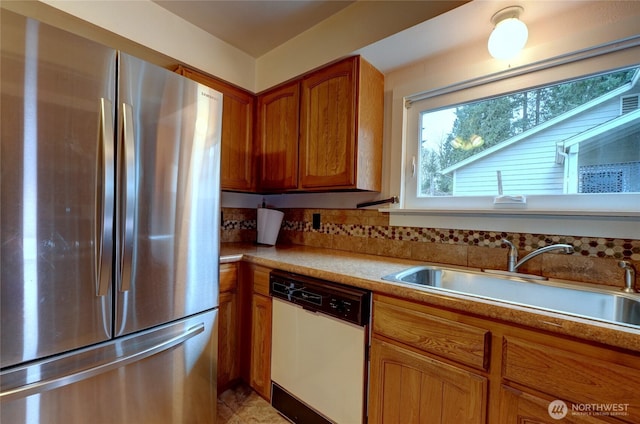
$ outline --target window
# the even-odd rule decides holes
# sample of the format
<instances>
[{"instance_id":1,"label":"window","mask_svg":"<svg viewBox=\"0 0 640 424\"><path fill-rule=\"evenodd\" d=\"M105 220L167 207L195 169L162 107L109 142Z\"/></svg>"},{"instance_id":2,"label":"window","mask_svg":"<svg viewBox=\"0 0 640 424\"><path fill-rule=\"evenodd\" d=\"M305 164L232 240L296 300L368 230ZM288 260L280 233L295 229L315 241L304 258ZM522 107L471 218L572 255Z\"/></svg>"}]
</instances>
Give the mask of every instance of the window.
<instances>
[{"instance_id":1,"label":"window","mask_svg":"<svg viewBox=\"0 0 640 424\"><path fill-rule=\"evenodd\" d=\"M621 94L640 90L638 82L639 68L608 73L584 79L528 90L436 111L425 111L420 113L421 134L419 152L418 196L448 196L500 195L504 193L515 195L586 193L602 193L630 191L634 181L640 181L640 175L628 172L624 175L632 184L623 184L623 169L637 169L640 159L640 110L625 112L632 114L633 120L620 114Z\"/></svg>"},{"instance_id":2,"label":"window","mask_svg":"<svg viewBox=\"0 0 640 424\"><path fill-rule=\"evenodd\" d=\"M407 119L406 161L412 164L411 173L405 180L405 208L470 210L502 208L591 211L640 211L640 111L637 100L640 95L640 65L636 64L610 71L594 73L588 76L564 78L559 82L551 82L554 73L546 69L515 77L518 82L493 81L481 87L473 86L408 102ZM492 95L492 92L525 82L536 83L523 89ZM483 96L478 100L472 97L477 93Z\"/></svg>"}]
</instances>

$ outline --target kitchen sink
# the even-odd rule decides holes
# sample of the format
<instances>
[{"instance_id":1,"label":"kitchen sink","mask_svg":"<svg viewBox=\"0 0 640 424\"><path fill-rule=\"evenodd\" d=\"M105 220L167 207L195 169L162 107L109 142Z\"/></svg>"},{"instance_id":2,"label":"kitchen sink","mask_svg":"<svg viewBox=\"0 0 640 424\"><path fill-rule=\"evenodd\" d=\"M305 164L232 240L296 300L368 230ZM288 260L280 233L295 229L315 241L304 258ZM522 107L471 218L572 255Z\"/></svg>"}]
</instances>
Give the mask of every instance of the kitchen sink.
<instances>
[{"instance_id":1,"label":"kitchen sink","mask_svg":"<svg viewBox=\"0 0 640 424\"><path fill-rule=\"evenodd\" d=\"M428 266L416 266L403 271L383 277L382 280L401 282L438 287L440 287L442 278L443 271L442 269Z\"/></svg>"},{"instance_id":2,"label":"kitchen sink","mask_svg":"<svg viewBox=\"0 0 640 424\"><path fill-rule=\"evenodd\" d=\"M498 276L482 272L466 271L430 266L416 266L382 278L383 280L426 287L537 308L602 321L625 325L640 326L640 295L613 291L604 289L579 287L566 283L551 281L535 281L519 275L511 277L504 275Z\"/></svg>"}]
</instances>

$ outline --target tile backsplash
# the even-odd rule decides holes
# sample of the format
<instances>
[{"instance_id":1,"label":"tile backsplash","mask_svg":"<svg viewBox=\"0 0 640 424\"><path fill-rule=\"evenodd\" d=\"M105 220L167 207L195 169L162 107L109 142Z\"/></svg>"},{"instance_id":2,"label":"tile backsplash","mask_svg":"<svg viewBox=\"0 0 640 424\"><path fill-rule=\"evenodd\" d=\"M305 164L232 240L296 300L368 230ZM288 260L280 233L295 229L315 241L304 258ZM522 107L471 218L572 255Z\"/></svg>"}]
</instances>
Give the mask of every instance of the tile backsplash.
<instances>
[{"instance_id":1,"label":"tile backsplash","mask_svg":"<svg viewBox=\"0 0 640 424\"><path fill-rule=\"evenodd\" d=\"M566 243L574 246L575 254L550 253L538 256L521 267L522 272L587 283L609 285L622 287L624 274L618 263L621 259L629 261L640 271L640 240L567 236L546 234L535 234L438 228L396 227L389 226L389 215L375 210L323 209L282 209L285 214L277 244L291 244L304 245L453 265L504 270L507 265L507 248L499 241L505 237L517 246L521 257L538 248L549 244ZM223 208L223 216L221 242L256 242L256 209ZM320 214L320 224L318 229L313 228L313 214Z\"/></svg>"}]
</instances>

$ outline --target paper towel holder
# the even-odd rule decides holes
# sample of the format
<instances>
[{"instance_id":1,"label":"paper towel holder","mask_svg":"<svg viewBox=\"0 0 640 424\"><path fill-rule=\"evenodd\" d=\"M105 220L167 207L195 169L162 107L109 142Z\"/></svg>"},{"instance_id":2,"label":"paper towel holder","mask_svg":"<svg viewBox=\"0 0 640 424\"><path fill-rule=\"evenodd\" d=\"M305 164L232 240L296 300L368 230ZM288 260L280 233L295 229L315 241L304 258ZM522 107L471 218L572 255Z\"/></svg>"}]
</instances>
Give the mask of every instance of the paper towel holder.
<instances>
[{"instance_id":1,"label":"paper towel holder","mask_svg":"<svg viewBox=\"0 0 640 424\"><path fill-rule=\"evenodd\" d=\"M276 244L284 215L285 213L274 209L262 208L258 208L257 213L257 244L268 245L272 246Z\"/></svg>"},{"instance_id":2,"label":"paper towel holder","mask_svg":"<svg viewBox=\"0 0 640 424\"><path fill-rule=\"evenodd\" d=\"M397 196L393 196L393 197L386 199L374 201L359 203L358 203L356 207L359 208L377 205L390 203L392 204L399 203L399 200Z\"/></svg>"}]
</instances>

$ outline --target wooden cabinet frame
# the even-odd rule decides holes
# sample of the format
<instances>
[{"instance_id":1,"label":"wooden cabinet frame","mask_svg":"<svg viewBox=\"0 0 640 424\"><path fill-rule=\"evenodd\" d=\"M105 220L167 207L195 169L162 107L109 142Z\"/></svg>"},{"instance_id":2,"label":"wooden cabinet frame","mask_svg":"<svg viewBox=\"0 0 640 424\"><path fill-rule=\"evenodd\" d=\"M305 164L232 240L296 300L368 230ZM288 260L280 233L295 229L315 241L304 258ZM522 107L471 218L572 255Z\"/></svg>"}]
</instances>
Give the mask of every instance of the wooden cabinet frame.
<instances>
[{"instance_id":1,"label":"wooden cabinet frame","mask_svg":"<svg viewBox=\"0 0 640 424\"><path fill-rule=\"evenodd\" d=\"M503 321L478 317L469 312L450 310L384 295L374 294L373 323L373 337L384 342L389 346L381 361L375 347L371 349L370 409L374 418L390 406L375 404L393 398L392 392L411 380L400 378L393 379L384 374L383 364L391 364L395 360L402 371L417 368L423 372L435 373L430 368L437 367L452 378L462 372L487 379L487 395L484 399L487 423L514 424L532 424L566 422L576 424L599 423L640 423L640 353L612 348L595 343L552 333L509 324ZM561 421L552 419L547 410L550 403L556 399L564 401L570 409L575 404L628 404L628 409L622 414L611 416L570 414ZM441 380L434 385L445 399ZM487 338L484 350L479 343L484 333ZM400 414L412 409L408 404ZM390 354L389 349L405 352ZM425 362L418 367L419 358ZM412 419L404 422L422 422Z\"/></svg>"},{"instance_id":2,"label":"wooden cabinet frame","mask_svg":"<svg viewBox=\"0 0 640 424\"><path fill-rule=\"evenodd\" d=\"M384 105L384 76L360 56L353 56L313 71L261 93L257 96L216 78L182 66L177 67L176 72L223 93L222 143L221 154L221 188L228 191L277 193L290 191L381 190Z\"/></svg>"},{"instance_id":3,"label":"wooden cabinet frame","mask_svg":"<svg viewBox=\"0 0 640 424\"><path fill-rule=\"evenodd\" d=\"M360 57L352 57L311 73L303 78L301 85L300 132L300 189L311 190L322 188L336 188L381 191L381 174L384 89L384 79L381 73Z\"/></svg>"},{"instance_id":4,"label":"wooden cabinet frame","mask_svg":"<svg viewBox=\"0 0 640 424\"><path fill-rule=\"evenodd\" d=\"M266 91L258 96L257 124L260 149L260 168L259 189L277 192L288 191L381 190L384 99L384 76L367 62L358 56L354 56L311 72L295 80Z\"/></svg>"}]
</instances>

